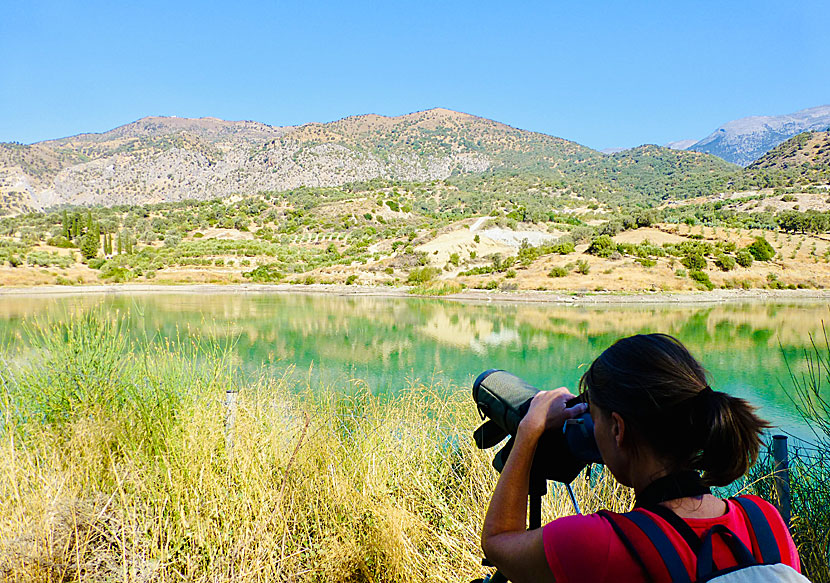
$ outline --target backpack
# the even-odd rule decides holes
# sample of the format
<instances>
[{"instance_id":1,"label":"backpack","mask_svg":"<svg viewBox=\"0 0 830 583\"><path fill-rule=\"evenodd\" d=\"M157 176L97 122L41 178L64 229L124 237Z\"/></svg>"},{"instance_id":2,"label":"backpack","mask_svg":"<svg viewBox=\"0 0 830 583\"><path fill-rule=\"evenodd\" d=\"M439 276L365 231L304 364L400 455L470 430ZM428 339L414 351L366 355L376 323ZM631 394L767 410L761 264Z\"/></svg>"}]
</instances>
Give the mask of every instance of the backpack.
<instances>
[{"instance_id":1,"label":"backpack","mask_svg":"<svg viewBox=\"0 0 830 583\"><path fill-rule=\"evenodd\" d=\"M746 497L733 498L740 505L748 519L748 526L758 544L759 558L755 556L739 538L724 525L715 525L699 538L685 521L667 508L659 506L649 509L667 522L681 535L696 559L696 573L692 580L676 547L651 515L637 510L623 514L617 514L605 511L599 513L608 520L617 535L647 576L649 581L667 581L666 576L673 583L760 583L764 582L809 583L807 579L790 566L781 562L781 554L772 529L758 504ZM737 566L721 569L716 568L713 561L713 536L721 536L736 559ZM650 544L648 548L638 547L643 539L643 534ZM635 536L639 543L634 545Z\"/></svg>"}]
</instances>

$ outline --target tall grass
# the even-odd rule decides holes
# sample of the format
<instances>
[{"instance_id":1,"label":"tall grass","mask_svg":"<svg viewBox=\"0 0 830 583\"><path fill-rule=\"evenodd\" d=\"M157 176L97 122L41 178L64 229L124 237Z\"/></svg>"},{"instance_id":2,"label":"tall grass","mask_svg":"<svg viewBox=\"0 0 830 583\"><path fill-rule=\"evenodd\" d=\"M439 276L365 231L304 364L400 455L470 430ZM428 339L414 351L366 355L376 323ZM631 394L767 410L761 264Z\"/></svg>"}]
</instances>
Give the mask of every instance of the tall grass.
<instances>
[{"instance_id":1,"label":"tall grass","mask_svg":"<svg viewBox=\"0 0 830 583\"><path fill-rule=\"evenodd\" d=\"M497 475L490 465L492 452L477 452L470 436L478 421L466 390L440 384L404 386L397 396L380 399L359 383L344 387L313 387L296 383L291 376L264 378L239 388L231 361L222 350L206 350L197 343L130 344L119 319L97 314L27 329L34 350L15 365L9 360L2 376L3 427L0 443L0 575L6 581L404 581L408 580L455 581L481 576L479 537L483 515ZM620 498L613 482L601 477L593 489L581 482L578 489L584 505L590 509ZM546 498L545 517L571 513L570 502L560 492ZM239 390L232 435L228 435L224 403L226 389Z\"/></svg>"},{"instance_id":2,"label":"tall grass","mask_svg":"<svg viewBox=\"0 0 830 583\"><path fill-rule=\"evenodd\" d=\"M128 582L325 581L465 581L481 576L480 528L497 476L491 465L492 451L476 451L470 435L479 422L466 389L438 383L405 385L395 396L377 397L359 381L340 386L311 386L288 374L239 383L236 366L226 351L190 341L130 342L120 319L99 313L26 328L32 349L24 355L8 355L0 373L2 413L0 453L0 580L12 582L110 581ZM573 484L584 513L604 507L622 511L631 507L631 492L597 470L589 481L581 477ZM544 520L572 513L571 501L560 488L544 498ZM228 390L239 391L232 426L228 422L224 396Z\"/></svg>"}]
</instances>

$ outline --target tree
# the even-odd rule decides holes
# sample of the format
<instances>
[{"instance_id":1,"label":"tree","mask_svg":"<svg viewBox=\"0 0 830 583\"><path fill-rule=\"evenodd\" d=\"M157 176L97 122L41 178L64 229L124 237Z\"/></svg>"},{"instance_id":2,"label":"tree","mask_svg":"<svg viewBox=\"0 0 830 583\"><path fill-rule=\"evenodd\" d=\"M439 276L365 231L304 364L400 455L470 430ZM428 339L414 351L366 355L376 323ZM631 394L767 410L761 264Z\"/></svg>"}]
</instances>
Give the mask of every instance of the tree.
<instances>
[{"instance_id":1,"label":"tree","mask_svg":"<svg viewBox=\"0 0 830 583\"><path fill-rule=\"evenodd\" d=\"M99 238L91 231L85 234L81 239L79 247L84 259L88 260L94 257L98 254L99 244Z\"/></svg>"},{"instance_id":2,"label":"tree","mask_svg":"<svg viewBox=\"0 0 830 583\"><path fill-rule=\"evenodd\" d=\"M753 258L758 261L768 261L775 256L775 250L764 237L756 237L755 241L747 247L748 251L752 254Z\"/></svg>"}]
</instances>

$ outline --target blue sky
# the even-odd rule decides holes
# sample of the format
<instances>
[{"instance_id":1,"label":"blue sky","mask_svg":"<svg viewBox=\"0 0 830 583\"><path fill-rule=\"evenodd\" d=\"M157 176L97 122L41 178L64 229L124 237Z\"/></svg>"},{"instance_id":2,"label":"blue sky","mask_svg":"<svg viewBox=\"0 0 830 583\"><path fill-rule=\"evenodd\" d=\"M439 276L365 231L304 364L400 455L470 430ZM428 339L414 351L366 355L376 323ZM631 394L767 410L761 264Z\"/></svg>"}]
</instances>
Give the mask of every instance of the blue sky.
<instances>
[{"instance_id":1,"label":"blue sky","mask_svg":"<svg viewBox=\"0 0 830 583\"><path fill-rule=\"evenodd\" d=\"M0 141L31 142L89 131L98 133L148 115L250 119L274 125L325 122L360 113L399 115L438 106L454 109L573 140L598 149L703 137L723 123L746 115L781 114L830 102L830 3L823 0L696 2L653 1L507 2L392 2L289 2L63 1L5 2L0 19Z\"/></svg>"}]
</instances>

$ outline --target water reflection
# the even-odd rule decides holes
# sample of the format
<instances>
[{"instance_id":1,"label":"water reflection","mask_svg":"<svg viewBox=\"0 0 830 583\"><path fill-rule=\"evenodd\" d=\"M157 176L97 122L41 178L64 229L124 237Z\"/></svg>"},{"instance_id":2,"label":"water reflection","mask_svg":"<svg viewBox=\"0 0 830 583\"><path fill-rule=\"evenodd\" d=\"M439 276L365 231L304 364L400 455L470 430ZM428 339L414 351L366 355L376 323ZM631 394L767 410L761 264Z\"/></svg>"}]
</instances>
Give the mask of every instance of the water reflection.
<instances>
[{"instance_id":1,"label":"water reflection","mask_svg":"<svg viewBox=\"0 0 830 583\"><path fill-rule=\"evenodd\" d=\"M152 341L196 338L231 347L243 370L251 374L279 374L292 364L299 375L311 374L318 382L335 383L354 378L365 379L375 392L394 392L409 379L446 378L466 389L474 375L487 368L502 368L514 371L538 386L576 386L583 367L617 338L636 333L660 331L679 337L703 362L712 375L712 386L754 400L774 422L800 432L793 405L787 363L797 375L808 368L803 352L810 347L810 337L823 338L822 322L830 317L829 307L819 304L729 304L703 307L652 306L587 307L583 306L500 304L466 304L436 300L294 294L183 294L168 293L107 296L67 296L47 298L0 298L0 333L8 346L25 346L24 322L61 319L93 309L124 315L133 338Z\"/></svg>"}]
</instances>

